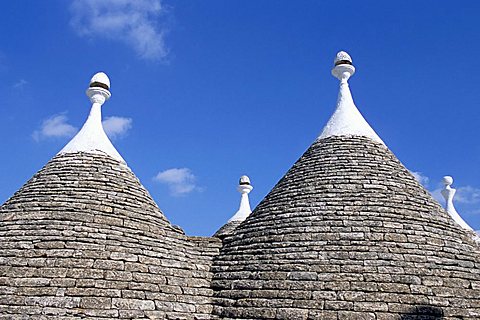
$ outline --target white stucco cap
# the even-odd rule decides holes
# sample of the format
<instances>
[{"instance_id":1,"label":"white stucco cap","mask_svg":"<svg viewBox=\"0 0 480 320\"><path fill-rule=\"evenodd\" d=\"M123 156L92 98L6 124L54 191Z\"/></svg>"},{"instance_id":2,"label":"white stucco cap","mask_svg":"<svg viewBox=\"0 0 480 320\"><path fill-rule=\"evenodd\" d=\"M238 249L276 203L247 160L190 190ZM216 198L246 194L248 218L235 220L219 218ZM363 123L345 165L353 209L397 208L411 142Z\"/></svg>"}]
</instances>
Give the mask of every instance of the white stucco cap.
<instances>
[{"instance_id":1,"label":"white stucco cap","mask_svg":"<svg viewBox=\"0 0 480 320\"><path fill-rule=\"evenodd\" d=\"M228 222L234 222L232 221L240 222L245 220L252 212L249 201L248 194L253 190L253 186L251 186L250 180L248 176L244 175L239 178L239 185L237 186L237 190L241 195L240 205L239 208L232 218L230 218Z\"/></svg>"},{"instance_id":2,"label":"white stucco cap","mask_svg":"<svg viewBox=\"0 0 480 320\"><path fill-rule=\"evenodd\" d=\"M460 215L456 210L453 203L453 199L457 189L452 188L451 186L453 183L453 178L450 176L444 176L442 181L444 185L444 188L441 193L445 200L445 208L447 212L455 222L465 229L473 231L473 229L463 219Z\"/></svg>"},{"instance_id":3,"label":"white stucco cap","mask_svg":"<svg viewBox=\"0 0 480 320\"><path fill-rule=\"evenodd\" d=\"M336 55L336 56L334 60L334 65L342 64L342 62L346 62L350 64L352 64L352 59L348 53L344 51L339 51Z\"/></svg>"},{"instance_id":4,"label":"white stucco cap","mask_svg":"<svg viewBox=\"0 0 480 320\"><path fill-rule=\"evenodd\" d=\"M332 75L340 80L340 88L336 105L336 109L324 128L318 139L322 139L333 136L348 136L352 135L357 136L364 136L381 143L385 144L364 118L354 103L349 87L348 80L355 72L355 68L352 63L352 60L349 54L341 50L336 56L334 62L334 67L332 70Z\"/></svg>"},{"instance_id":5,"label":"white stucco cap","mask_svg":"<svg viewBox=\"0 0 480 320\"><path fill-rule=\"evenodd\" d=\"M86 92L92 104L90 113L86 121L81 129L74 137L58 154L74 153L78 152L97 153L101 153L106 154L121 162L122 164L126 164L125 161L115 148L104 131L102 121L101 108L105 101L109 99L111 95L110 91L110 81L107 75L103 72L99 72L92 77L90 83L89 87Z\"/></svg>"},{"instance_id":6,"label":"white stucco cap","mask_svg":"<svg viewBox=\"0 0 480 320\"><path fill-rule=\"evenodd\" d=\"M106 86L107 88L104 89L110 90L110 80L107 75L103 72L98 72L91 78L90 83L90 87L94 87L96 83L97 84L102 84Z\"/></svg>"},{"instance_id":7,"label":"white stucco cap","mask_svg":"<svg viewBox=\"0 0 480 320\"><path fill-rule=\"evenodd\" d=\"M239 181L239 185L249 185L251 184L250 181L249 177L245 175L244 175L240 177Z\"/></svg>"}]
</instances>

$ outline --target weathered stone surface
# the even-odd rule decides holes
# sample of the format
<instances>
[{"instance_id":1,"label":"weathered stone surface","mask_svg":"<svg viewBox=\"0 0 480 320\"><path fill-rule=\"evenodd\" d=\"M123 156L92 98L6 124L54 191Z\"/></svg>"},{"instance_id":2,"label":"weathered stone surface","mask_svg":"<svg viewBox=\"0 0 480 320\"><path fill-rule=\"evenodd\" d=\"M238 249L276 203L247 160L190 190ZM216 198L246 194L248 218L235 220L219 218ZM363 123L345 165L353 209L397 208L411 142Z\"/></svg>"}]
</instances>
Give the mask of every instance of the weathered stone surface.
<instances>
[{"instance_id":1,"label":"weathered stone surface","mask_svg":"<svg viewBox=\"0 0 480 320\"><path fill-rule=\"evenodd\" d=\"M330 137L314 143L278 183L247 219L223 236L223 247L214 261L212 287L215 292L214 315L226 319L346 319L437 319L440 314L446 319L475 318L480 312L478 300L480 273L480 250L470 234L454 223L443 209L411 175L385 146L362 137Z\"/></svg>"},{"instance_id":2,"label":"weathered stone surface","mask_svg":"<svg viewBox=\"0 0 480 320\"><path fill-rule=\"evenodd\" d=\"M82 297L81 302L81 307L87 309L110 309L112 306L112 300L111 298L97 297Z\"/></svg>"},{"instance_id":3,"label":"weathered stone surface","mask_svg":"<svg viewBox=\"0 0 480 320\"><path fill-rule=\"evenodd\" d=\"M443 210L384 146L361 137L331 137L314 143L255 210L247 220L240 224L224 226L217 238L188 237L178 228L171 225L130 170L108 156L81 153L58 156L53 159L9 200L0 209L0 318L11 319L202 319L377 319L480 319L480 248L468 233L455 224Z\"/></svg>"},{"instance_id":4,"label":"weathered stone surface","mask_svg":"<svg viewBox=\"0 0 480 320\"><path fill-rule=\"evenodd\" d=\"M213 291L210 287L212 257L218 253L220 241L214 238L187 237L177 228L173 228L131 171L108 156L78 153L55 157L9 200L0 209L0 317L11 319L37 314L46 319L57 317L77 319L90 318L106 319L121 318L181 319L188 315L187 319L207 319L211 317Z\"/></svg>"}]
</instances>

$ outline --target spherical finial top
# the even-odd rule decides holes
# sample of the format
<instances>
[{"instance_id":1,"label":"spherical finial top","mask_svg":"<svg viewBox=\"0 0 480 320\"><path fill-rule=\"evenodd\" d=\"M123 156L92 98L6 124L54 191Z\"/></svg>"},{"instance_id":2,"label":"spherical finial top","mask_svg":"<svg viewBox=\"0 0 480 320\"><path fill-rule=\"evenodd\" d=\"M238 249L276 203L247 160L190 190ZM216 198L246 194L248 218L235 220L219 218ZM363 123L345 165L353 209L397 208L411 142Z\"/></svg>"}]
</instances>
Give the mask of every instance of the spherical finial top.
<instances>
[{"instance_id":1,"label":"spherical finial top","mask_svg":"<svg viewBox=\"0 0 480 320\"><path fill-rule=\"evenodd\" d=\"M110 86L110 81L107 75L102 72L97 73L91 78L89 87L86 91L86 93L92 103L98 103L101 105L107 100L111 97Z\"/></svg>"},{"instance_id":2,"label":"spherical finial top","mask_svg":"<svg viewBox=\"0 0 480 320\"><path fill-rule=\"evenodd\" d=\"M352 60L349 54L344 51L339 51L341 52L338 52L334 60L334 65L336 66L341 64L345 64L352 65Z\"/></svg>"},{"instance_id":3,"label":"spherical finial top","mask_svg":"<svg viewBox=\"0 0 480 320\"><path fill-rule=\"evenodd\" d=\"M443 183L445 186L449 186L453 184L453 178L450 176L444 176L443 179Z\"/></svg>"},{"instance_id":4,"label":"spherical finial top","mask_svg":"<svg viewBox=\"0 0 480 320\"><path fill-rule=\"evenodd\" d=\"M348 79L355 73L355 68L352 64L352 60L349 54L344 51L339 51L334 60L334 67L332 70L332 75L341 81L341 84L347 84Z\"/></svg>"},{"instance_id":5,"label":"spherical finial top","mask_svg":"<svg viewBox=\"0 0 480 320\"><path fill-rule=\"evenodd\" d=\"M110 90L110 81L107 75L103 72L98 72L91 78L89 87L94 88L92 87L97 87L102 88L108 90Z\"/></svg>"},{"instance_id":6,"label":"spherical finial top","mask_svg":"<svg viewBox=\"0 0 480 320\"><path fill-rule=\"evenodd\" d=\"M250 181L249 177L245 175L244 175L242 176L241 176L239 181L239 185L249 185L251 184Z\"/></svg>"}]
</instances>

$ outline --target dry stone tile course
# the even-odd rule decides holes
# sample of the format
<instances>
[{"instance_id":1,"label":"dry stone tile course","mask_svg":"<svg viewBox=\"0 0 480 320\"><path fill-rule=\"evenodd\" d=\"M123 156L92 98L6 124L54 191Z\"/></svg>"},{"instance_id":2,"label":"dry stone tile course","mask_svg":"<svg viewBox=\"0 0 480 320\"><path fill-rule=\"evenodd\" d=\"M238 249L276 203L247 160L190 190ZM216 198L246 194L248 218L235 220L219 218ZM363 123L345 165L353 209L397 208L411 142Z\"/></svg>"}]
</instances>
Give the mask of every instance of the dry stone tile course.
<instances>
[{"instance_id":1,"label":"dry stone tile course","mask_svg":"<svg viewBox=\"0 0 480 320\"><path fill-rule=\"evenodd\" d=\"M220 241L216 238L188 237L170 224L131 171L109 156L83 153L56 156L10 199L1 207L0 240L0 318L17 319L73 319L92 318L101 319L124 318L165 319L209 319L211 312L213 291L210 287L212 257L218 254Z\"/></svg>"},{"instance_id":2,"label":"dry stone tile course","mask_svg":"<svg viewBox=\"0 0 480 320\"><path fill-rule=\"evenodd\" d=\"M294 165L247 219L225 238L219 255L214 258L212 287L214 291L214 314L224 319L480 319L480 314L480 250L472 235L455 223L442 208L383 144L358 136L341 136L317 140Z\"/></svg>"}]
</instances>

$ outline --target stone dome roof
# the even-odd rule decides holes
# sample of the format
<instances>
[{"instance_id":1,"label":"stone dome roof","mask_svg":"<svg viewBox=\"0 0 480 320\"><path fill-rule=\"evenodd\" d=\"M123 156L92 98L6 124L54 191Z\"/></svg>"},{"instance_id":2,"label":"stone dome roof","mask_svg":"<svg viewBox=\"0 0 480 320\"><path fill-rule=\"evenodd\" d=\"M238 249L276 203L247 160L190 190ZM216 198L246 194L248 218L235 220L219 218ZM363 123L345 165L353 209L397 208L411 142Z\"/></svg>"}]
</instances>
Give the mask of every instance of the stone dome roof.
<instances>
[{"instance_id":1,"label":"stone dome roof","mask_svg":"<svg viewBox=\"0 0 480 320\"><path fill-rule=\"evenodd\" d=\"M225 239L219 256L215 259L212 286L216 292L215 312L221 318L244 319L420 319L413 316L420 314L426 319L442 319L434 316L456 317L472 319L480 317L480 251L471 234L461 228L414 178L410 173L383 144L366 137L354 136L332 136L315 142L293 166L244 222L237 227L231 236Z\"/></svg>"}]
</instances>

